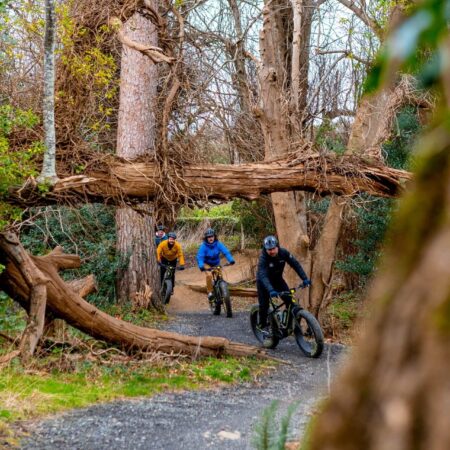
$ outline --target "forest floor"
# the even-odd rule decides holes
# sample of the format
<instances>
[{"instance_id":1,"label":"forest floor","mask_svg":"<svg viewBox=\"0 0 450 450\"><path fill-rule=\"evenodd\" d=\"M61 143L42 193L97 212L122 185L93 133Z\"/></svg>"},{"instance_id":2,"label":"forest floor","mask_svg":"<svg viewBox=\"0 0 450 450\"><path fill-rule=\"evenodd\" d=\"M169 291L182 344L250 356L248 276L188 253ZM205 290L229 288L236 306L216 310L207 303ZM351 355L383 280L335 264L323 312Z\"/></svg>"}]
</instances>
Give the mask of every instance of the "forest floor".
<instances>
[{"instance_id":1,"label":"forest floor","mask_svg":"<svg viewBox=\"0 0 450 450\"><path fill-rule=\"evenodd\" d=\"M327 344L320 359L309 359L302 355L292 337L281 341L278 348L269 353L286 362L277 364L261 378L249 383L207 390L159 394L151 398L119 401L71 411L54 418L33 423L29 429L30 435L22 441L22 449L132 449L199 450L208 448L219 449L254 449L255 428L260 421L263 413L274 401L278 401L277 414L272 422L279 430L279 423L290 405L297 404L290 424L289 435L291 441L297 439L317 409L321 398L327 394L330 383L346 353L343 345ZM172 319L161 325L164 329L190 335L212 335L225 337L235 341L257 345L249 325L248 316L249 305L255 303L256 299L233 299L234 317L213 316L209 310L205 294L188 289L187 284L203 285L205 276L194 267L178 273L175 291L167 310ZM255 255L236 255L237 264L226 268L224 274L229 282L233 283L250 278L252 264L256 263Z\"/></svg>"}]
</instances>

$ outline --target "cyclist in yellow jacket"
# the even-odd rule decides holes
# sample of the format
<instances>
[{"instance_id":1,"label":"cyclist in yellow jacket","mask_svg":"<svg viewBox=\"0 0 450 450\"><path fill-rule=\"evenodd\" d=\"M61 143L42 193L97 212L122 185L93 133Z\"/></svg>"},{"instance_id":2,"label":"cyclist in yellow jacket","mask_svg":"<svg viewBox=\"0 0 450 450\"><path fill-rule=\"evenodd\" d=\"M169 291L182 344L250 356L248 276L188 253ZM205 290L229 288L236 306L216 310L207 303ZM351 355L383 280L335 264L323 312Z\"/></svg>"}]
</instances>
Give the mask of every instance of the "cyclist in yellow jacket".
<instances>
[{"instance_id":1,"label":"cyclist in yellow jacket","mask_svg":"<svg viewBox=\"0 0 450 450\"><path fill-rule=\"evenodd\" d=\"M157 248L157 260L160 267L160 279L162 284L166 270L167 266L171 266L176 267L178 259L179 265L179 270L184 270L184 266L185 262L183 253L181 245L176 241L177 235L173 232L169 232L167 236L167 240L161 241ZM176 285L175 284L175 271L173 271L172 282L172 286Z\"/></svg>"}]
</instances>

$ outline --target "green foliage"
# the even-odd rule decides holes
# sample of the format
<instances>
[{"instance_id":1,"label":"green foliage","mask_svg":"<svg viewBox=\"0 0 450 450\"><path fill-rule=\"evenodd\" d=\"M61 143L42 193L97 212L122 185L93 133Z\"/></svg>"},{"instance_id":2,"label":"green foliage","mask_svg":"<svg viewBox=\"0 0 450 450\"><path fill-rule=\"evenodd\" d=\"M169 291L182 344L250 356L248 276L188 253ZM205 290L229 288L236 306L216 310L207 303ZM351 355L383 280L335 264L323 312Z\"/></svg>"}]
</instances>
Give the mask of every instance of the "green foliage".
<instances>
[{"instance_id":1,"label":"green foliage","mask_svg":"<svg viewBox=\"0 0 450 450\"><path fill-rule=\"evenodd\" d=\"M338 296L333 298L333 302L328 306L327 313L337 321L340 327L348 329L352 327L354 322L358 315L358 311L360 303L358 298L351 290L350 292L342 293Z\"/></svg>"},{"instance_id":2,"label":"green foliage","mask_svg":"<svg viewBox=\"0 0 450 450\"><path fill-rule=\"evenodd\" d=\"M387 165L397 169L408 169L410 165L411 150L414 144L414 140L420 132L420 124L417 117L417 112L415 108L411 106L406 106L400 110L396 117L394 132L393 137L388 141L383 144L383 152Z\"/></svg>"},{"instance_id":3,"label":"green foliage","mask_svg":"<svg viewBox=\"0 0 450 450\"><path fill-rule=\"evenodd\" d=\"M263 237L269 234L273 234L275 229L273 213L271 206L268 200L262 199L255 201L248 201L240 199L237 199L232 202L232 211L238 218L243 227L244 233L253 240L256 247L260 247Z\"/></svg>"},{"instance_id":4,"label":"green foliage","mask_svg":"<svg viewBox=\"0 0 450 450\"><path fill-rule=\"evenodd\" d=\"M342 155L346 149L346 145L343 138L336 130L336 126L330 119L325 119L320 125L317 129L315 139L318 146L330 151L334 152L339 155Z\"/></svg>"},{"instance_id":5,"label":"green foliage","mask_svg":"<svg viewBox=\"0 0 450 450\"><path fill-rule=\"evenodd\" d=\"M57 245L62 246L66 253L74 253L79 254L83 262L81 268L66 273L69 279L83 277L91 273L95 275L99 290L96 294L91 294L89 299L98 305L104 305L115 301L115 279L117 270L123 267L126 262L120 259L115 250L116 235L113 209L102 205L85 205L78 209L63 208L43 210L41 215L36 218L30 226L21 236L22 243L33 254L45 254Z\"/></svg>"},{"instance_id":6,"label":"green foliage","mask_svg":"<svg viewBox=\"0 0 450 450\"><path fill-rule=\"evenodd\" d=\"M357 235L354 237L353 244L356 249L355 253L348 256L343 260L336 262L336 266L339 270L352 273L358 275L360 280L360 285L364 285L373 272L380 255L380 247L386 232L389 223L392 205L392 200L380 198L371 198L368 196L364 196L367 201L355 210L357 217Z\"/></svg>"},{"instance_id":7,"label":"green foliage","mask_svg":"<svg viewBox=\"0 0 450 450\"><path fill-rule=\"evenodd\" d=\"M364 286L374 270L380 255L382 243L390 221L392 209L395 204L392 199L374 198L366 195L362 195L363 202L354 209L357 219L356 233L352 237L352 246L355 251L342 260L336 262L336 267L342 271L357 275L359 282L359 286ZM397 114L393 138L383 144L383 151L386 162L389 166L405 170L410 164L412 143L420 130L420 126L416 111L413 107L408 106L404 108Z\"/></svg>"},{"instance_id":8,"label":"green foliage","mask_svg":"<svg viewBox=\"0 0 450 450\"><path fill-rule=\"evenodd\" d=\"M402 24L393 32L380 52L365 83L365 91L370 92L374 91L395 73L399 69L416 74L421 81L423 86L432 86L446 69L445 64L445 41L448 34L448 24L450 17L450 0L427 0L418 6Z\"/></svg>"},{"instance_id":9,"label":"green foliage","mask_svg":"<svg viewBox=\"0 0 450 450\"><path fill-rule=\"evenodd\" d=\"M4 194L10 185L19 184L30 175L36 175L37 172L33 157L43 152L43 146L41 142L36 142L24 149L10 149L8 137L16 128L31 128L39 123L38 117L31 111L26 111L7 105L0 105L0 195Z\"/></svg>"},{"instance_id":10,"label":"green foliage","mask_svg":"<svg viewBox=\"0 0 450 450\"><path fill-rule=\"evenodd\" d=\"M278 429L278 424L276 420L276 416L279 405L279 401L273 401L270 406L265 409L260 420L256 427L254 437L252 442L255 449L260 450L284 450L287 442L289 425L293 414L297 408L298 404L297 402L292 403L288 408L287 412L281 419L280 427Z\"/></svg>"},{"instance_id":11,"label":"green foliage","mask_svg":"<svg viewBox=\"0 0 450 450\"><path fill-rule=\"evenodd\" d=\"M22 331L24 329L26 322L26 314L24 310L16 303L8 297L4 293L0 291L0 330L1 330L12 335Z\"/></svg>"},{"instance_id":12,"label":"green foliage","mask_svg":"<svg viewBox=\"0 0 450 450\"><path fill-rule=\"evenodd\" d=\"M42 142L33 142L28 147L17 149L11 149L9 143L9 135L17 129L28 129L36 126L39 122L38 117L30 110L22 110L5 104L0 106L0 231L4 228L12 221L19 220L21 216L21 211L20 209L1 202L1 198L7 191L10 186L15 185L20 185L27 177L37 175L37 168L35 162L35 157L44 151Z\"/></svg>"}]
</instances>

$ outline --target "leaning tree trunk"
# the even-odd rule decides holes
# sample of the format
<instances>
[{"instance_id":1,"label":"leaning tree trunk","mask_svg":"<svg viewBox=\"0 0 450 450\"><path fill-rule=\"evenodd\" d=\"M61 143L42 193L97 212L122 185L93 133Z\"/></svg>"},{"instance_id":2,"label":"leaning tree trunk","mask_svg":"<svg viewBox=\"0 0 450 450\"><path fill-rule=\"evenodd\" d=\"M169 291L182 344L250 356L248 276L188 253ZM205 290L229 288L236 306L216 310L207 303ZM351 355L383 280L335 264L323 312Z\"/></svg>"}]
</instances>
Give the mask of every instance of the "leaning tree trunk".
<instances>
[{"instance_id":1,"label":"leaning tree trunk","mask_svg":"<svg viewBox=\"0 0 450 450\"><path fill-rule=\"evenodd\" d=\"M146 154L155 153L156 122L154 109L156 100L158 71L156 65L149 57L125 44L122 51L121 67L120 102L118 121L117 155L130 160ZM137 206L143 213L139 213L128 207L119 208L116 214L117 236L117 249L127 263L124 269L118 272L117 297L120 302L125 302L134 299L145 291L147 286L154 288L158 286L158 282L153 235L153 222L151 216L151 207L148 203ZM149 19L137 12L124 24L123 33L135 43L151 45L157 47L158 40L156 28Z\"/></svg>"},{"instance_id":2,"label":"leaning tree trunk","mask_svg":"<svg viewBox=\"0 0 450 450\"><path fill-rule=\"evenodd\" d=\"M332 389L331 397L314 427L311 450L379 450L383 449L398 450L441 450L450 448L450 429L448 419L450 399L450 137L447 128L443 127L433 131L424 145L425 158L420 162L415 187L401 203L391 234L388 238L389 246L378 276L369 296L375 304L365 333L345 371Z\"/></svg>"},{"instance_id":3,"label":"leaning tree trunk","mask_svg":"<svg viewBox=\"0 0 450 450\"><path fill-rule=\"evenodd\" d=\"M390 136L394 119L399 108L409 99L410 79L404 76L395 88L387 87L363 98L357 110L347 146L346 156L355 155L370 161L382 163L381 146ZM317 317L324 311L329 302L328 292L332 283L333 268L338 241L342 226L347 202L333 195L325 219L322 232L314 250L313 267L311 273L313 284L305 305L313 311Z\"/></svg>"}]
</instances>

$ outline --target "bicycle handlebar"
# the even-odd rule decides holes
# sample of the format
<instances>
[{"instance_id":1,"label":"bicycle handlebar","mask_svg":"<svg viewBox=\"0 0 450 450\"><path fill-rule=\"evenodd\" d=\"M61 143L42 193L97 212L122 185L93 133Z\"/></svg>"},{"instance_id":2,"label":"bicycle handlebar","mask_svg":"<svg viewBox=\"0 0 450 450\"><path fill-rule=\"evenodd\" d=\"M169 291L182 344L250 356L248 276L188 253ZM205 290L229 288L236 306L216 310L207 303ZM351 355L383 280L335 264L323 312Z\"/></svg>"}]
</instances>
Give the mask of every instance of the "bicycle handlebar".
<instances>
[{"instance_id":1,"label":"bicycle handlebar","mask_svg":"<svg viewBox=\"0 0 450 450\"><path fill-rule=\"evenodd\" d=\"M288 291L280 291L276 297L272 297L270 298L275 298L280 297L284 295L289 295L293 294L292 290L295 292L300 289L304 289L303 283L302 283L297 286L293 288L292 288Z\"/></svg>"},{"instance_id":2,"label":"bicycle handlebar","mask_svg":"<svg viewBox=\"0 0 450 450\"><path fill-rule=\"evenodd\" d=\"M214 266L209 268L204 268L205 271L212 271L217 269L220 268L226 267L232 265L231 263L224 263L226 264Z\"/></svg>"},{"instance_id":3,"label":"bicycle handlebar","mask_svg":"<svg viewBox=\"0 0 450 450\"><path fill-rule=\"evenodd\" d=\"M162 267L163 267L167 269L172 268L176 270L179 270L179 268L175 266L166 265L162 263L157 263Z\"/></svg>"}]
</instances>

